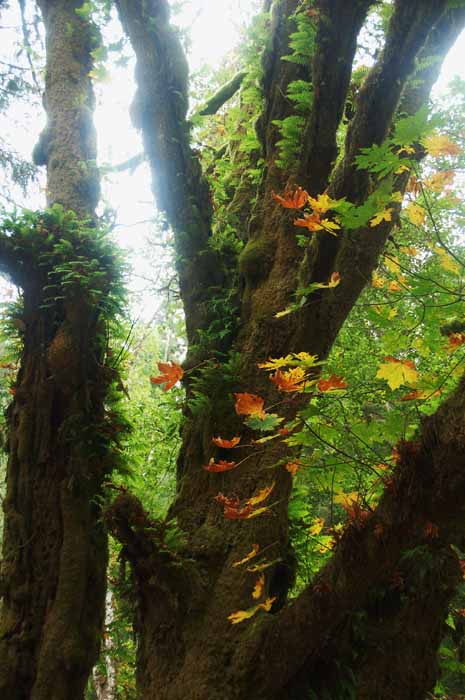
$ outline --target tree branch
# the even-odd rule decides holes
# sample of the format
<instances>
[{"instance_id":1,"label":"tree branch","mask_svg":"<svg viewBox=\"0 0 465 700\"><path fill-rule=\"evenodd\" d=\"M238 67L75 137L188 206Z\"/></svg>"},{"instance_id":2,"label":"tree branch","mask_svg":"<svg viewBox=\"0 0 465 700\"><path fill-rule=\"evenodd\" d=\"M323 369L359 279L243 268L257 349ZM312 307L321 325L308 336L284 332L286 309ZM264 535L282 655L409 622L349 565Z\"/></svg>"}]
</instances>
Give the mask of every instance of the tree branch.
<instances>
[{"instance_id":1,"label":"tree branch","mask_svg":"<svg viewBox=\"0 0 465 700\"><path fill-rule=\"evenodd\" d=\"M207 116L216 114L221 107L235 95L240 88L244 80L247 75L247 71L240 71L228 82L221 87L205 104L201 109L196 112L194 116Z\"/></svg>"},{"instance_id":2,"label":"tree branch","mask_svg":"<svg viewBox=\"0 0 465 700\"><path fill-rule=\"evenodd\" d=\"M359 98L356 115L351 123L347 136L345 158L335 174L330 193L334 198L345 197L357 203L364 201L371 188L369 173L356 170L354 159L360 148L379 143L386 137L403 90L401 109L402 114L415 114L427 100L440 71L443 59L460 33L465 22L465 7L440 13L438 4L429 2L429 21L439 12L442 16L432 30L428 31L428 23L420 16L425 9L425 5L416 3L417 29L408 23L407 18L413 10L413 3L399 3L393 18L384 54L370 76ZM333 271L341 273L341 285L336 289L320 295L321 303L310 305L303 309L294 342L296 347L303 348L310 327L313 336L322 339L322 346L314 350L324 357L329 350L341 326L359 295L369 280L395 222L395 215L392 222L385 222L377 227L375 236L372 228L367 227L354 231L346 231L336 238L328 235L315 235L301 271L304 283L327 280ZM414 45L419 49L418 60L428 66L416 74L410 88L407 84L415 59ZM403 192L408 176L402 175L395 182L395 189ZM397 54L403 56L407 66L403 68L402 60L398 61ZM404 38L398 46L399 31ZM388 93L384 102L384 89ZM425 60L434 57L438 60Z\"/></svg>"},{"instance_id":3,"label":"tree branch","mask_svg":"<svg viewBox=\"0 0 465 700\"><path fill-rule=\"evenodd\" d=\"M350 81L353 62L357 46L357 38L373 0L360 0L350 3L345 0L321 0L318 4L320 16L316 41L316 50L312 66L313 100L311 115L304 134L303 145L298 182L315 194L322 192L325 187L333 164L337 156L336 134L342 117Z\"/></svg>"}]
</instances>

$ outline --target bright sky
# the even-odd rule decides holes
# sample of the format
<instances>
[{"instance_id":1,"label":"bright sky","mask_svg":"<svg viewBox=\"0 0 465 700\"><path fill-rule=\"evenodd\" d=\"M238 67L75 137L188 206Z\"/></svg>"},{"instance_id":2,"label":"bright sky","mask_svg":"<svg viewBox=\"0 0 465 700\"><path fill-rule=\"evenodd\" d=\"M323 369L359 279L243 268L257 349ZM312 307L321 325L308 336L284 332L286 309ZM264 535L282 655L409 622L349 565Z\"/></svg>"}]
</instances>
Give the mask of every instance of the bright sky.
<instances>
[{"instance_id":1,"label":"bright sky","mask_svg":"<svg viewBox=\"0 0 465 700\"><path fill-rule=\"evenodd\" d=\"M189 60L193 71L198 70L204 63L217 67L238 41L241 23L246 22L261 3L261 0L186 0L182 6L176 22L189 30L191 41ZM128 110L134 91L133 68L131 64L129 68L112 69L109 80L96 86L98 103L96 114L96 124L99 137L99 162L118 164L142 151L140 137L131 125ZM110 175L104 187L104 195L111 206L117 209L117 233L119 241L125 247L138 249L133 261L136 273L142 277L151 277L150 263L144 254L145 240L151 227L146 223L137 224L152 219L154 212L148 168L144 165L138 168L134 174L127 172ZM26 104L9 113L8 119L0 117L0 130L28 159L45 120L45 114L32 114ZM436 94L440 94L454 75L458 74L465 80L465 32L446 59L440 80L436 88ZM0 35L1 44L0 59L8 60L8 52L15 37L13 32L2 29ZM18 11L13 1L12 8L2 14L2 26L18 26ZM32 198L26 204L31 208L43 206L42 193L34 202ZM153 314L153 303L144 295L144 303L152 307L147 313L148 318ZM143 290L146 282L135 279L134 288ZM107 31L113 41L118 30L112 27Z\"/></svg>"}]
</instances>

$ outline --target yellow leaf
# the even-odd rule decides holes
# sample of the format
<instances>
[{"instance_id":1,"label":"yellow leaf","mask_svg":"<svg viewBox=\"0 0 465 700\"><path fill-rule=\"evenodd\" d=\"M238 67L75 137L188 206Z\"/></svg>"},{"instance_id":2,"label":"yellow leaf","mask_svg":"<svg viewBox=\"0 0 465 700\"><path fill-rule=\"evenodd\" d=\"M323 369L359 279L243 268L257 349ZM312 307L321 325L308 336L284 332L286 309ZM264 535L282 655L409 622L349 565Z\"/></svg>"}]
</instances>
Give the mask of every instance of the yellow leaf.
<instances>
[{"instance_id":1,"label":"yellow leaf","mask_svg":"<svg viewBox=\"0 0 465 700\"><path fill-rule=\"evenodd\" d=\"M253 599L256 600L260 599L263 593L265 584L265 578L264 574L261 574L257 580L254 587L252 594Z\"/></svg>"},{"instance_id":2,"label":"yellow leaf","mask_svg":"<svg viewBox=\"0 0 465 700\"><path fill-rule=\"evenodd\" d=\"M247 505L254 506L259 504L265 501L269 496L273 490L275 486L275 481L271 485L260 490L256 496L249 498L246 502Z\"/></svg>"},{"instance_id":3,"label":"yellow leaf","mask_svg":"<svg viewBox=\"0 0 465 700\"><path fill-rule=\"evenodd\" d=\"M258 553L261 547L257 544L253 544L252 549L243 559L232 564L233 567L237 567L242 565L246 563L255 557Z\"/></svg>"},{"instance_id":4,"label":"yellow leaf","mask_svg":"<svg viewBox=\"0 0 465 700\"><path fill-rule=\"evenodd\" d=\"M388 316L388 320L391 320L397 316L398 312L397 308L392 308L389 313Z\"/></svg>"},{"instance_id":5,"label":"yellow leaf","mask_svg":"<svg viewBox=\"0 0 465 700\"><path fill-rule=\"evenodd\" d=\"M336 202L331 199L326 193L318 195L316 199L309 196L308 201L313 210L321 214L325 213L334 206Z\"/></svg>"},{"instance_id":6,"label":"yellow leaf","mask_svg":"<svg viewBox=\"0 0 465 700\"><path fill-rule=\"evenodd\" d=\"M352 492L348 493L340 492L334 498L334 502L343 506L344 507L350 507L353 503L358 503L359 497L359 492Z\"/></svg>"},{"instance_id":7,"label":"yellow leaf","mask_svg":"<svg viewBox=\"0 0 465 700\"><path fill-rule=\"evenodd\" d=\"M424 208L415 202L412 202L406 207L405 212L407 217L411 223L417 226L420 226L424 224L426 217L426 212Z\"/></svg>"},{"instance_id":8,"label":"yellow leaf","mask_svg":"<svg viewBox=\"0 0 465 700\"><path fill-rule=\"evenodd\" d=\"M312 535L316 536L320 534L324 526L325 521L321 518L315 518L312 525L309 529L308 531L310 535Z\"/></svg>"},{"instance_id":9,"label":"yellow leaf","mask_svg":"<svg viewBox=\"0 0 465 700\"><path fill-rule=\"evenodd\" d=\"M406 360L401 360L391 357L386 357L385 362L380 365L375 378L381 379L385 379L392 390L398 389L401 385L415 384L418 379L418 373L413 362Z\"/></svg>"},{"instance_id":10,"label":"yellow leaf","mask_svg":"<svg viewBox=\"0 0 465 700\"><path fill-rule=\"evenodd\" d=\"M397 174L402 174L402 173L410 170L410 169L407 165L401 164L397 170L394 172Z\"/></svg>"},{"instance_id":11,"label":"yellow leaf","mask_svg":"<svg viewBox=\"0 0 465 700\"><path fill-rule=\"evenodd\" d=\"M321 225L325 231L326 231L332 234L332 235L336 235L333 231L338 230L342 227L337 223L328 219L324 219L322 220L321 221Z\"/></svg>"},{"instance_id":12,"label":"yellow leaf","mask_svg":"<svg viewBox=\"0 0 465 700\"><path fill-rule=\"evenodd\" d=\"M440 266L445 270L457 274L460 272L460 266L458 262L454 260L450 254L446 250L439 246L435 246L435 251L440 258Z\"/></svg>"},{"instance_id":13,"label":"yellow leaf","mask_svg":"<svg viewBox=\"0 0 465 700\"><path fill-rule=\"evenodd\" d=\"M419 253L418 249L412 246L406 246L400 248L401 252L411 257L415 257Z\"/></svg>"},{"instance_id":14,"label":"yellow leaf","mask_svg":"<svg viewBox=\"0 0 465 700\"><path fill-rule=\"evenodd\" d=\"M257 605L247 610L243 610L235 612L230 614L227 619L233 624L237 624L241 622L254 616L259 610L263 610L269 612L271 609L272 605L276 599L276 597L271 598L267 598L264 602Z\"/></svg>"},{"instance_id":15,"label":"yellow leaf","mask_svg":"<svg viewBox=\"0 0 465 700\"><path fill-rule=\"evenodd\" d=\"M384 287L385 283L385 279L381 276L375 271L372 274L372 281L371 283L374 288L376 288L380 289Z\"/></svg>"},{"instance_id":16,"label":"yellow leaf","mask_svg":"<svg viewBox=\"0 0 465 700\"><path fill-rule=\"evenodd\" d=\"M289 365L290 360L292 359L292 355L287 355L289 356L278 358L269 358L266 362L257 364L259 368L262 369L273 371Z\"/></svg>"},{"instance_id":17,"label":"yellow leaf","mask_svg":"<svg viewBox=\"0 0 465 700\"><path fill-rule=\"evenodd\" d=\"M281 318L286 316L293 312L294 309L292 308L288 308L284 310L279 312L274 315L275 318Z\"/></svg>"},{"instance_id":18,"label":"yellow leaf","mask_svg":"<svg viewBox=\"0 0 465 700\"><path fill-rule=\"evenodd\" d=\"M245 519L251 519L259 516L267 512L269 512L269 508L267 507L264 507L253 510L247 515Z\"/></svg>"},{"instance_id":19,"label":"yellow leaf","mask_svg":"<svg viewBox=\"0 0 465 700\"><path fill-rule=\"evenodd\" d=\"M430 156L437 157L443 155L450 155L455 156L461 154L461 149L459 145L454 142L445 134L434 134L426 138L424 138L422 142Z\"/></svg>"},{"instance_id":20,"label":"yellow leaf","mask_svg":"<svg viewBox=\"0 0 465 700\"><path fill-rule=\"evenodd\" d=\"M385 257L384 259L384 263L387 269L394 274L397 274L400 268L399 262L397 257Z\"/></svg>"},{"instance_id":21,"label":"yellow leaf","mask_svg":"<svg viewBox=\"0 0 465 700\"><path fill-rule=\"evenodd\" d=\"M382 211L377 213L370 221L370 227L375 227L379 225L383 221L390 222L392 219L393 208L387 208Z\"/></svg>"}]
</instances>

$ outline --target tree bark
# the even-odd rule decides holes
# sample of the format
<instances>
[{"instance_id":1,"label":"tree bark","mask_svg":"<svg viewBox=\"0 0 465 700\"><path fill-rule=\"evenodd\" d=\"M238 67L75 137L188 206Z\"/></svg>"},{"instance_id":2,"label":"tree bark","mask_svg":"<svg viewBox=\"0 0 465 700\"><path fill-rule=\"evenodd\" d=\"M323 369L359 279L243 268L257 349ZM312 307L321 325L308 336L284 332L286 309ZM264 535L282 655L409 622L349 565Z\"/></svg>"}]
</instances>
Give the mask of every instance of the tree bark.
<instances>
[{"instance_id":1,"label":"tree bark","mask_svg":"<svg viewBox=\"0 0 465 700\"><path fill-rule=\"evenodd\" d=\"M293 579L294 563L289 544L287 509L292 481L286 470L270 470L289 454L280 441L270 441L250 457L246 449L238 449L233 458L247 458L238 470L219 477L202 469L212 457L227 458L210 444L213 434L241 435L246 445L252 437L233 413L233 392L256 392L271 406L280 399L256 365L265 359L305 351L325 360L340 328L372 273L394 224L389 222L374 236L364 228L333 237L316 233L305 252L297 244L287 214L273 201L272 191L283 191L288 176L276 167L278 132L274 121L292 114L287 88L295 79L312 82L315 99L306 119L304 148L296 168L300 183L316 195L329 187L330 195L360 204L372 193L373 184L367 173L357 171L353 159L360 149L380 143L387 137L400 107L412 115L426 102L443 58L465 23L465 8L447 10L447 1L395 2L383 52L361 90L340 159L335 141L347 93L358 33L372 2L313 2L320 21L312 65L283 61L289 50L297 2L277 0L273 7L262 85L265 106L257 127L266 159L255 208L249 210L248 242L235 265L241 276L238 331L231 347L236 354L222 362L213 341L209 350L219 361L208 368L201 389L210 397L210 407L186 414L178 474L178 492L170 512L187 536L184 550L174 556L164 544L162 523L153 523L138 502L127 494L118 498L106 517L133 568L138 604L138 684L141 698L208 700L305 700L312 689L315 697L341 697L350 684L355 698L384 700L423 700L437 678L435 659L447 606L458 580L458 563L449 546L462 538L462 499L453 497L450 484L461 494L463 487L463 384L432 420L425 421L417 446L405 445L396 476L371 519L348 528L330 563L290 606L285 599ZM196 305L205 305L219 274L210 275L212 214L204 208L205 192L200 175L192 180L192 167L179 168L179 152L190 154L184 112L166 75L179 43L170 37L168 2L118 1L119 13L137 56L138 103L144 106L144 119L137 122L142 130L159 206L165 211L181 254L181 284L191 346L199 329ZM254 578L232 566L249 551L252 542L267 550L275 564L266 571L266 594L276 599L270 612L243 625L231 626L227 613L249 607ZM273 515L244 522L226 521L214 498L219 491L247 498L274 480ZM277 320L275 314L290 304L299 283L326 282L335 270L342 276L338 288L316 292L303 312ZM431 565L420 590L405 553L417 547L426 548ZM425 539L425 524L433 512L441 534L436 542ZM428 56L437 59L411 84L416 59ZM289 402L280 413L291 419L302 404ZM406 586L401 595L392 582L399 571ZM223 272L231 261L221 252L215 264ZM354 643L356 622L363 619L363 632ZM373 533L377 524L386 529L381 541ZM405 658L411 658L412 672L405 674ZM193 222L192 212L205 212L206 216ZM406 182L401 177L396 188L403 192ZM185 379L189 396L192 390L190 378ZM456 437L446 426L453 423Z\"/></svg>"},{"instance_id":2,"label":"tree bark","mask_svg":"<svg viewBox=\"0 0 465 700\"><path fill-rule=\"evenodd\" d=\"M94 100L89 74L93 66L91 53L98 43L98 31L77 12L83 4L78 0L39 0L45 25L47 58L45 102L49 121L35 151L36 161L47 166L47 204L63 206L62 226L48 213L38 216L29 233L30 246L16 231L2 231L1 265L22 286L23 308L20 321L23 347L13 401L8 410L9 446L1 584L2 606L0 628L0 696L9 700L83 700L88 677L98 655L104 612L107 541L101 518L99 498L105 476L111 471L113 460L108 433L111 427L105 401L115 374L106 365L107 343L102 299L111 293L110 277L115 274L112 257L104 254L92 229L100 189L96 167L96 142L92 122ZM82 283L93 256L102 275L91 291ZM70 224L69 210L88 222L86 231L80 223ZM57 268L60 262L69 270L66 281Z\"/></svg>"}]
</instances>

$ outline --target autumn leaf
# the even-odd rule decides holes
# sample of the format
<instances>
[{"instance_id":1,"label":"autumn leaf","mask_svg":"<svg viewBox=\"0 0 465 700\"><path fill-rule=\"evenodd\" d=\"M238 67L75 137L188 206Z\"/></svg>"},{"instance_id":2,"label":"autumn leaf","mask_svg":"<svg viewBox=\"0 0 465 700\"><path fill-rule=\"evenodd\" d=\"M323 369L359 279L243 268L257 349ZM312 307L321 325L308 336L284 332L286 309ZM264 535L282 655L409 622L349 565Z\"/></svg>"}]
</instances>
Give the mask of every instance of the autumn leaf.
<instances>
[{"instance_id":1,"label":"autumn leaf","mask_svg":"<svg viewBox=\"0 0 465 700\"><path fill-rule=\"evenodd\" d=\"M432 176L425 181L425 186L431 189L433 192L440 193L446 188L452 186L455 176L454 171L450 170L444 170L433 174Z\"/></svg>"},{"instance_id":2,"label":"autumn leaf","mask_svg":"<svg viewBox=\"0 0 465 700\"><path fill-rule=\"evenodd\" d=\"M405 213L407 217L411 223L417 226L422 226L426 219L426 212L424 208L415 202L411 202L405 209Z\"/></svg>"},{"instance_id":3,"label":"autumn leaf","mask_svg":"<svg viewBox=\"0 0 465 700\"><path fill-rule=\"evenodd\" d=\"M260 546L257 544L253 544L252 549L244 558L239 561L233 563L232 566L235 568L240 566L248 562L257 556L258 552L259 554Z\"/></svg>"},{"instance_id":4,"label":"autumn leaf","mask_svg":"<svg viewBox=\"0 0 465 700\"><path fill-rule=\"evenodd\" d=\"M265 417L264 404L264 399L256 395L248 393L235 393L234 395L236 399L235 408L237 414L241 415Z\"/></svg>"},{"instance_id":5,"label":"autumn leaf","mask_svg":"<svg viewBox=\"0 0 465 700\"><path fill-rule=\"evenodd\" d=\"M384 287L385 283L385 279L381 276L375 271L372 274L372 278L371 283L374 288L376 288L380 289Z\"/></svg>"},{"instance_id":6,"label":"autumn leaf","mask_svg":"<svg viewBox=\"0 0 465 700\"><path fill-rule=\"evenodd\" d=\"M265 575L261 574L257 580L254 587L252 594L252 598L255 600L259 600L263 593L265 585Z\"/></svg>"},{"instance_id":7,"label":"autumn leaf","mask_svg":"<svg viewBox=\"0 0 465 700\"><path fill-rule=\"evenodd\" d=\"M269 371L273 371L289 365L290 360L292 359L292 355L287 355L289 356L274 359L270 358L266 362L258 364L258 367Z\"/></svg>"},{"instance_id":8,"label":"autumn leaf","mask_svg":"<svg viewBox=\"0 0 465 700\"><path fill-rule=\"evenodd\" d=\"M300 187L298 187L292 195L290 188L285 190L284 196L277 195L273 191L271 196L285 208L290 209L300 209L305 206L308 201L309 196L307 192Z\"/></svg>"},{"instance_id":9,"label":"autumn leaf","mask_svg":"<svg viewBox=\"0 0 465 700\"><path fill-rule=\"evenodd\" d=\"M320 217L318 213L312 214L304 214L304 219L297 219L293 222L295 226L306 228L313 232L323 230L323 226Z\"/></svg>"},{"instance_id":10,"label":"autumn leaf","mask_svg":"<svg viewBox=\"0 0 465 700\"><path fill-rule=\"evenodd\" d=\"M310 535L317 536L322 532L325 523L324 519L320 518L315 518L312 525L311 526L308 531Z\"/></svg>"},{"instance_id":11,"label":"autumn leaf","mask_svg":"<svg viewBox=\"0 0 465 700\"><path fill-rule=\"evenodd\" d=\"M254 506L259 504L265 501L270 495L274 489L275 485L275 481L267 487L265 487L259 491L257 495L250 498L246 501L246 505Z\"/></svg>"},{"instance_id":12,"label":"autumn leaf","mask_svg":"<svg viewBox=\"0 0 465 700\"><path fill-rule=\"evenodd\" d=\"M340 283L341 279L340 273L336 272L332 273L332 274L328 283L315 283L314 285L315 289L333 288L337 287Z\"/></svg>"},{"instance_id":13,"label":"autumn leaf","mask_svg":"<svg viewBox=\"0 0 465 700\"><path fill-rule=\"evenodd\" d=\"M459 264L445 249L440 246L435 246L434 250L440 259L439 263L442 268L447 271L457 274L459 273L461 268Z\"/></svg>"},{"instance_id":14,"label":"autumn leaf","mask_svg":"<svg viewBox=\"0 0 465 700\"><path fill-rule=\"evenodd\" d=\"M433 539L438 537L438 533L439 531L438 526L434 524L431 522L427 522L425 525L423 532L424 532L424 536L430 539Z\"/></svg>"},{"instance_id":15,"label":"autumn leaf","mask_svg":"<svg viewBox=\"0 0 465 700\"><path fill-rule=\"evenodd\" d=\"M388 286L388 291L392 292L396 292L401 291L402 288L399 282L395 280L394 280L390 282Z\"/></svg>"},{"instance_id":16,"label":"autumn leaf","mask_svg":"<svg viewBox=\"0 0 465 700\"><path fill-rule=\"evenodd\" d=\"M316 199L308 195L308 201L312 209L319 214L324 214L337 203L329 197L327 193L323 193L318 195Z\"/></svg>"},{"instance_id":17,"label":"autumn leaf","mask_svg":"<svg viewBox=\"0 0 465 700\"><path fill-rule=\"evenodd\" d=\"M159 376L149 378L152 384L158 385L165 384L162 388L163 391L167 391L173 387L178 381L182 379L184 372L181 366L175 363L171 362L166 363L162 362L158 362L158 368L161 373Z\"/></svg>"},{"instance_id":18,"label":"autumn leaf","mask_svg":"<svg viewBox=\"0 0 465 700\"><path fill-rule=\"evenodd\" d=\"M225 505L224 508L224 517L229 520L244 520L249 518L251 513L253 509L251 505L247 505L241 508Z\"/></svg>"},{"instance_id":19,"label":"autumn leaf","mask_svg":"<svg viewBox=\"0 0 465 700\"><path fill-rule=\"evenodd\" d=\"M273 382L278 389L283 392L302 392L305 388L305 382L306 374L304 369L297 367L290 370L283 372L277 369L276 373L270 376L270 381Z\"/></svg>"},{"instance_id":20,"label":"autumn leaf","mask_svg":"<svg viewBox=\"0 0 465 700\"><path fill-rule=\"evenodd\" d=\"M241 610L230 614L227 619L233 624L237 624L253 617L259 610L263 610L269 612L273 604L277 597L272 598L267 598L264 602L257 605L247 610Z\"/></svg>"},{"instance_id":21,"label":"autumn leaf","mask_svg":"<svg viewBox=\"0 0 465 700\"><path fill-rule=\"evenodd\" d=\"M450 351L455 351L459 347L465 343L465 334L460 332L461 333L451 333L448 337L448 344L447 349Z\"/></svg>"},{"instance_id":22,"label":"autumn leaf","mask_svg":"<svg viewBox=\"0 0 465 700\"><path fill-rule=\"evenodd\" d=\"M394 390L405 384L414 384L418 379L418 373L413 362L408 360L399 360L393 357L385 357L384 362L379 367L376 378L381 379L385 379L392 390Z\"/></svg>"},{"instance_id":23,"label":"autumn leaf","mask_svg":"<svg viewBox=\"0 0 465 700\"><path fill-rule=\"evenodd\" d=\"M240 437L235 437L230 440L227 440L220 437L215 437L217 438L212 438L212 442L217 446L224 449L231 449L235 447L240 443L241 439Z\"/></svg>"},{"instance_id":24,"label":"autumn leaf","mask_svg":"<svg viewBox=\"0 0 465 700\"><path fill-rule=\"evenodd\" d=\"M290 462L284 465L286 470L294 477L295 477L302 466L302 463L298 460Z\"/></svg>"},{"instance_id":25,"label":"autumn leaf","mask_svg":"<svg viewBox=\"0 0 465 700\"><path fill-rule=\"evenodd\" d=\"M318 388L320 392L325 393L332 391L337 391L342 390L347 388L347 383L340 377L334 374L333 374L327 379L321 379L318 383Z\"/></svg>"},{"instance_id":26,"label":"autumn leaf","mask_svg":"<svg viewBox=\"0 0 465 700\"><path fill-rule=\"evenodd\" d=\"M454 142L445 134L434 134L425 138L424 138L422 142L429 155L433 157L438 157L444 155L448 155L455 156L460 154L462 150L458 144Z\"/></svg>"},{"instance_id":27,"label":"autumn leaf","mask_svg":"<svg viewBox=\"0 0 465 700\"><path fill-rule=\"evenodd\" d=\"M218 493L214 498L215 502L216 501L225 507L235 508L239 508L240 504L240 500L237 496L229 497L225 497L223 493Z\"/></svg>"},{"instance_id":28,"label":"autumn leaf","mask_svg":"<svg viewBox=\"0 0 465 700\"><path fill-rule=\"evenodd\" d=\"M383 221L390 222L392 219L393 208L387 208L382 211L377 213L370 221L370 227L375 227L379 225Z\"/></svg>"},{"instance_id":29,"label":"autumn leaf","mask_svg":"<svg viewBox=\"0 0 465 700\"><path fill-rule=\"evenodd\" d=\"M204 470L214 473L219 473L229 471L237 467L239 465L233 461L228 461L222 460L216 463L212 458L209 463L209 464L204 466Z\"/></svg>"}]
</instances>

